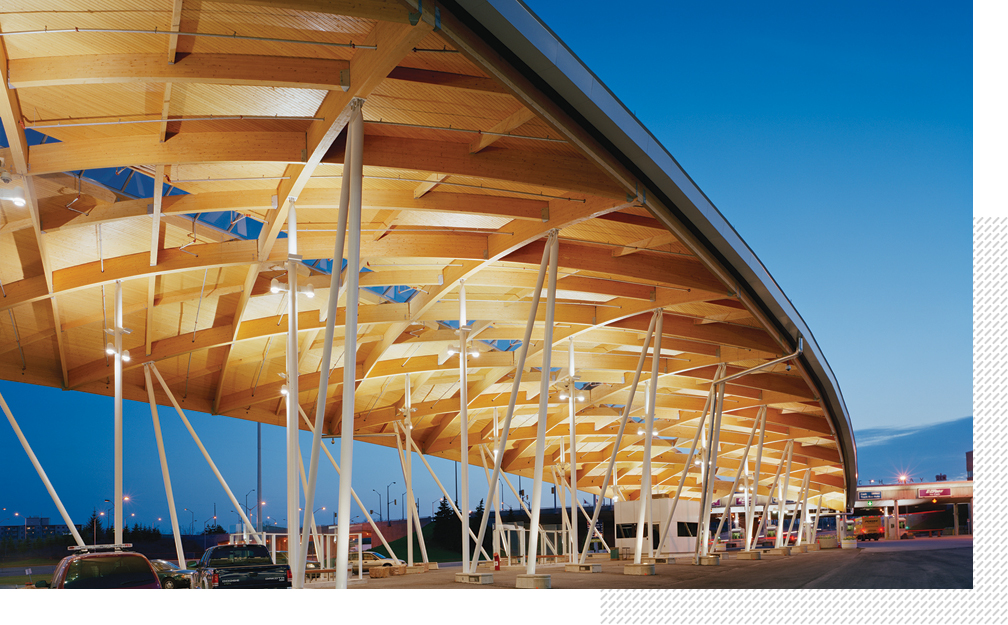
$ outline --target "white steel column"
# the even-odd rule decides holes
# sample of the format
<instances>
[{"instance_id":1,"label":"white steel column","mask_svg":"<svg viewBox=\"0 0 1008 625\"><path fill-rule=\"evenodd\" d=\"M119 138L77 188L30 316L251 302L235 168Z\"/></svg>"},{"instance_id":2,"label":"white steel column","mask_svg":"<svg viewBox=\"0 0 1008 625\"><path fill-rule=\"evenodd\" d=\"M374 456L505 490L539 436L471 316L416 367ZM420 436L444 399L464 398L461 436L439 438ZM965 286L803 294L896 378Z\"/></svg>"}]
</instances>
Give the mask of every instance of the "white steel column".
<instances>
[{"instance_id":1,"label":"white steel column","mask_svg":"<svg viewBox=\"0 0 1008 625\"><path fill-rule=\"evenodd\" d=\"M348 126L347 151L343 166L350 169L348 221L348 248L346 288L344 370L342 393L341 460L343 467L339 488L336 577L336 588L347 588L347 571L349 556L349 538L351 510L351 490L355 397L358 305L359 295L360 245L361 220L363 123L362 110L364 100L357 98L351 102L351 116Z\"/></svg>"},{"instance_id":2,"label":"white steel column","mask_svg":"<svg viewBox=\"0 0 1008 625\"><path fill-rule=\"evenodd\" d=\"M468 347L467 343L468 331L466 314L465 291L464 280L461 280L459 290L459 337L460 415L460 457L461 461L460 474L460 508L463 512L462 524L465 528L469 528L469 482L468 478L469 460L467 397L468 374L467 369ZM461 531L462 553L462 573L470 573L469 551L469 539L467 531Z\"/></svg>"},{"instance_id":3,"label":"white steel column","mask_svg":"<svg viewBox=\"0 0 1008 625\"><path fill-rule=\"evenodd\" d=\"M351 487L351 495L366 518L372 529L379 538L391 558L395 559L396 557L394 552L389 545L368 511L355 492ZM322 445L322 449L326 454L337 473L337 475L341 477L340 467L335 461L333 457L326 447ZM314 432L314 427L303 410L299 406L299 411L303 419L310 431Z\"/></svg>"},{"instance_id":4,"label":"white steel column","mask_svg":"<svg viewBox=\"0 0 1008 625\"><path fill-rule=\"evenodd\" d=\"M709 409L713 401L715 391L715 387L712 385L703 409L690 450L685 460L683 471L671 506L667 514L658 548L658 553L660 554L671 526L674 513L680 498L681 493L688 473L693 465L693 458L695 457L698 443L700 441ZM723 365L718 368L719 373L722 369Z\"/></svg>"},{"instance_id":5,"label":"white steel column","mask_svg":"<svg viewBox=\"0 0 1008 625\"><path fill-rule=\"evenodd\" d=\"M246 526L252 525L245 512L243 507L239 505L238 501L209 455L185 414L177 402L176 398L167 385L154 363L150 363L149 367L159 382L186 428L202 453L208 464L228 496L232 504L239 514ZM252 534L259 544L264 544L262 537L257 533Z\"/></svg>"},{"instance_id":6,"label":"white steel column","mask_svg":"<svg viewBox=\"0 0 1008 625\"><path fill-rule=\"evenodd\" d=\"M298 479L299 437L298 416L299 397L298 380L298 318L297 295L297 264L300 259L297 254L297 227L295 202L291 201L288 216L288 239L287 278L288 282L287 305L288 328L286 346L286 374L287 378L286 415L286 450L287 468L286 472L288 560L293 576L293 588L302 588L304 577L300 556L301 551L299 526L300 490Z\"/></svg>"},{"instance_id":7,"label":"white steel column","mask_svg":"<svg viewBox=\"0 0 1008 625\"><path fill-rule=\"evenodd\" d=\"M751 551L754 541L752 540L753 516L757 504L762 454L765 435L767 406L761 406L758 417L761 421L760 432L755 463L754 476L752 484L752 493L749 498L746 513L745 551Z\"/></svg>"},{"instance_id":8,"label":"white steel column","mask_svg":"<svg viewBox=\"0 0 1008 625\"><path fill-rule=\"evenodd\" d=\"M709 445L706 456L705 469L703 475L703 495L700 508L700 518L698 523L697 548L694 562L699 563L699 558L709 555L709 534L710 518L716 474L719 439L725 390L725 386L723 382L717 385L713 404Z\"/></svg>"},{"instance_id":9,"label":"white steel column","mask_svg":"<svg viewBox=\"0 0 1008 625\"><path fill-rule=\"evenodd\" d=\"M818 523L822 505L822 493L820 492L817 504L815 518L814 522L810 528L810 532L809 537L810 543L815 543L818 529Z\"/></svg>"},{"instance_id":10,"label":"white steel column","mask_svg":"<svg viewBox=\"0 0 1008 625\"><path fill-rule=\"evenodd\" d=\"M411 467L412 447L411 396L410 374L406 373L405 378L405 419L402 425L406 443L406 452L404 458L404 467L407 501L414 502L412 486L412 476ZM413 533L414 517L411 506L406 507L407 564L412 567L414 563L413 554ZM418 517L416 522L418 533L420 530Z\"/></svg>"},{"instance_id":11,"label":"white steel column","mask_svg":"<svg viewBox=\"0 0 1008 625\"><path fill-rule=\"evenodd\" d=\"M748 459L748 454L755 434L760 424L760 419L755 420L741 458L740 465L728 494L730 501L725 507L714 535L719 536L726 519L730 517L730 513L731 507L734 503L734 494L737 489L738 484L745 470Z\"/></svg>"},{"instance_id":12,"label":"white steel column","mask_svg":"<svg viewBox=\"0 0 1008 625\"><path fill-rule=\"evenodd\" d=\"M568 364L571 387L569 391L569 417L570 439L569 443L570 467L571 519L570 533L572 546L570 562L576 564L578 539L577 517L576 513L577 499L577 442L575 416L576 387L574 386L575 374L574 340L572 336L569 340L568 352Z\"/></svg>"},{"instance_id":13,"label":"white steel column","mask_svg":"<svg viewBox=\"0 0 1008 625\"><path fill-rule=\"evenodd\" d=\"M603 535L596 528L592 527L587 530L587 534L597 536L600 540L605 550L608 552L610 548ZM591 517L584 509L580 502L575 500L576 508L580 510L586 521L590 521ZM576 516L576 512L572 508L572 521ZM575 544L574 549L576 555L577 552L577 547ZM565 481L562 475L560 477L561 481Z\"/></svg>"},{"instance_id":14,"label":"white steel column","mask_svg":"<svg viewBox=\"0 0 1008 625\"><path fill-rule=\"evenodd\" d=\"M806 469L803 479L801 487L799 491L799 497L795 504L795 508L793 513L792 518L788 531L789 537L796 520L799 524L799 531L796 540L796 546L801 545L802 531L804 526L807 500L807 490L809 485L810 473L810 469ZM801 503L801 511L799 514L799 506Z\"/></svg>"},{"instance_id":15,"label":"white steel column","mask_svg":"<svg viewBox=\"0 0 1008 625\"><path fill-rule=\"evenodd\" d=\"M789 486L793 448L793 443L789 440L788 453L786 467L782 476L783 480L780 482L780 486L778 506L778 524L775 545L779 549L783 544L783 533L784 517Z\"/></svg>"},{"instance_id":16,"label":"white steel column","mask_svg":"<svg viewBox=\"0 0 1008 625\"><path fill-rule=\"evenodd\" d=\"M764 527L769 528L768 519L771 503L781 475L784 465L784 457L787 453L793 441L788 441L782 455L772 483L768 491L767 498L764 505L759 524L756 529L753 535L753 547L756 547L756 540ZM758 493L758 483L755 491Z\"/></svg>"},{"instance_id":17,"label":"white steel column","mask_svg":"<svg viewBox=\"0 0 1008 625\"><path fill-rule=\"evenodd\" d=\"M417 531L416 536L418 540L421 552L423 562L428 562L427 553L423 536L419 526L419 513L416 507L416 501L410 497L411 494L408 489L407 496L409 498L407 506L404 501L407 518L411 515L416 521ZM397 449L404 474L404 480L411 480L411 478L406 478L408 459L404 456L403 449L399 436L399 424L393 422L396 435L396 441ZM412 546L413 538L412 529L406 534L409 554L409 566L413 566L412 553ZM403 424L404 437L409 437L407 442L411 444L411 438L408 432L407 426ZM405 447L408 452L410 447Z\"/></svg>"},{"instance_id":18,"label":"white steel column","mask_svg":"<svg viewBox=\"0 0 1008 625\"><path fill-rule=\"evenodd\" d=\"M76 528L36 456L31 448L2 395L0 395L0 406L24 449L62 517L66 525L70 530L78 546L84 547L85 543Z\"/></svg>"},{"instance_id":19,"label":"white steel column","mask_svg":"<svg viewBox=\"0 0 1008 625\"><path fill-rule=\"evenodd\" d=\"M620 423L616 438L613 445L613 449L600 492L600 499L604 499L605 494L613 474L618 452L629 416L643 367L656 324L656 319L661 311L657 311L652 316L632 382L629 394ZM602 505L596 505L594 509L588 532L579 556L578 564L584 564L586 559L591 536L591 528L595 528Z\"/></svg>"},{"instance_id":20,"label":"white steel column","mask_svg":"<svg viewBox=\"0 0 1008 625\"><path fill-rule=\"evenodd\" d=\"M144 368L145 382L150 406L155 437L157 444L170 518L176 550L178 567L182 570L187 568L182 545L176 510L167 462L154 392L149 368L146 364Z\"/></svg>"},{"instance_id":21,"label":"white steel column","mask_svg":"<svg viewBox=\"0 0 1008 625\"><path fill-rule=\"evenodd\" d=\"M122 284L118 279L115 283L114 312L114 326L113 330L115 351L114 358L114 544L121 545L123 541L123 510L122 506L123 496L123 466L122 449L123 445L122 430L122 396L123 376L122 365L122 335L123 325Z\"/></svg>"},{"instance_id":22,"label":"white steel column","mask_svg":"<svg viewBox=\"0 0 1008 625\"><path fill-rule=\"evenodd\" d=\"M444 498L460 520L463 520L463 515L439 479L433 471L422 452L414 441L410 440L414 449L417 453L442 493ZM480 552L489 560L492 558L481 548L481 540L476 542L480 547ZM469 536L476 540L476 536L469 527ZM475 568L475 563L472 568Z\"/></svg>"},{"instance_id":23,"label":"white steel column","mask_svg":"<svg viewBox=\"0 0 1008 625\"><path fill-rule=\"evenodd\" d=\"M509 400L508 411L493 453L494 461L494 470L487 498L489 500L494 498L498 481L500 477L504 450L507 442L511 421L513 417L528 349L530 343L549 259L551 246L547 244L544 248L535 288L532 295L531 304L523 340L519 352L515 370L515 375ZM489 511L484 509L478 534L477 543L481 544L484 537L489 517ZM549 236L551 241L556 235L556 231L552 231Z\"/></svg>"},{"instance_id":24,"label":"white steel column","mask_svg":"<svg viewBox=\"0 0 1008 625\"><path fill-rule=\"evenodd\" d=\"M346 235L349 204L350 182L349 167L344 167L337 222L337 233L335 241L326 319L322 357L320 364L318 394L316 401L316 411L309 465L307 485L305 495L306 509L313 510L321 444L321 435L328 398L328 392L335 327L335 318L340 288L340 280ZM300 550L298 554L301 569L306 565L307 553L308 527L302 529ZM296 210L293 200L290 204L291 215ZM302 411L298 404L298 412Z\"/></svg>"},{"instance_id":25,"label":"white steel column","mask_svg":"<svg viewBox=\"0 0 1008 625\"><path fill-rule=\"evenodd\" d=\"M646 552L648 557L652 557L653 541L653 533L651 493L651 464L652 444L657 384L660 360L661 340L663 325L663 314L658 310L653 350L651 379L646 384L645 393L646 403L644 454L643 458L637 529L634 560L635 564L641 564L644 550L643 546L645 523L649 543Z\"/></svg>"},{"instance_id":26,"label":"white steel column","mask_svg":"<svg viewBox=\"0 0 1008 625\"><path fill-rule=\"evenodd\" d=\"M544 468L545 438L549 395L551 359L552 349L558 261L558 236L553 236L550 241L549 279L547 293L547 305L545 313L545 324L544 345L541 368L540 401L537 422L537 435L535 456L530 544L530 552L526 569L526 573L530 575L535 573L541 506L542 485Z\"/></svg>"}]
</instances>

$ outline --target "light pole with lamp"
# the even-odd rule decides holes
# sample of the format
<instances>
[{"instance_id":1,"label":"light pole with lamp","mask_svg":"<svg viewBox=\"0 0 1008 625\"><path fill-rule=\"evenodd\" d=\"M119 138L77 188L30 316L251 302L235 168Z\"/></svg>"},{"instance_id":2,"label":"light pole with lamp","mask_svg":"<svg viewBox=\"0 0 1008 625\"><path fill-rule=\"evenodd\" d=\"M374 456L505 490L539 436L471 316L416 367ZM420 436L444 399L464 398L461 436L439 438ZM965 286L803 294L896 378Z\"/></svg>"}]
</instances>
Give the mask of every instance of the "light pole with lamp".
<instances>
[{"instance_id":1,"label":"light pole with lamp","mask_svg":"<svg viewBox=\"0 0 1008 625\"><path fill-rule=\"evenodd\" d=\"M405 520L405 496L406 492L402 493L400 497L400 498L404 501L400 502L401 506L401 520Z\"/></svg>"},{"instance_id":2,"label":"light pole with lamp","mask_svg":"<svg viewBox=\"0 0 1008 625\"><path fill-rule=\"evenodd\" d=\"M394 480L393 482L387 485L386 491L386 516L389 516L389 489L391 485L395 485L396 483ZM388 523L390 524L390 520Z\"/></svg>"},{"instance_id":3,"label":"light pole with lamp","mask_svg":"<svg viewBox=\"0 0 1008 625\"><path fill-rule=\"evenodd\" d=\"M379 517L380 515L379 522L383 521L383 517L382 519L381 514L382 501L380 492L375 489L371 489L379 496Z\"/></svg>"},{"instance_id":4,"label":"light pole with lamp","mask_svg":"<svg viewBox=\"0 0 1008 625\"><path fill-rule=\"evenodd\" d=\"M189 533L191 536L194 530L194 520L195 516L193 511L187 508L184 508L184 511L189 511L191 515L190 533Z\"/></svg>"}]
</instances>

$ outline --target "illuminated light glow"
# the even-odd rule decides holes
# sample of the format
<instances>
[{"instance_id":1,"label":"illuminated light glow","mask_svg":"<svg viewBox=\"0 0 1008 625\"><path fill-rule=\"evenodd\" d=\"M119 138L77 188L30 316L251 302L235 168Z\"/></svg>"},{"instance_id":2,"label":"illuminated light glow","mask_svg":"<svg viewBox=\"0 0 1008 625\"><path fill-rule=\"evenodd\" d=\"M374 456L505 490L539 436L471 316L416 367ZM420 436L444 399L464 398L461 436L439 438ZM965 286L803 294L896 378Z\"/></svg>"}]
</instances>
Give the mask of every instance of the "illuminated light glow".
<instances>
[{"instance_id":1,"label":"illuminated light glow","mask_svg":"<svg viewBox=\"0 0 1008 625\"><path fill-rule=\"evenodd\" d=\"M21 207L25 207L26 203L25 199L20 197L13 197L13 202L16 206Z\"/></svg>"},{"instance_id":2,"label":"illuminated light glow","mask_svg":"<svg viewBox=\"0 0 1008 625\"><path fill-rule=\"evenodd\" d=\"M307 284L300 290L306 297L310 299L314 298L315 294L313 285Z\"/></svg>"},{"instance_id":3,"label":"illuminated light glow","mask_svg":"<svg viewBox=\"0 0 1008 625\"><path fill-rule=\"evenodd\" d=\"M559 399L562 400L567 400L569 396L566 391L561 391L559 395Z\"/></svg>"},{"instance_id":4,"label":"illuminated light glow","mask_svg":"<svg viewBox=\"0 0 1008 625\"><path fill-rule=\"evenodd\" d=\"M122 354L122 359L125 363L130 361L130 354L129 350L124 350Z\"/></svg>"},{"instance_id":5,"label":"illuminated light glow","mask_svg":"<svg viewBox=\"0 0 1008 625\"><path fill-rule=\"evenodd\" d=\"M586 398L583 394L579 394L576 398L578 402L584 402Z\"/></svg>"},{"instance_id":6,"label":"illuminated light glow","mask_svg":"<svg viewBox=\"0 0 1008 625\"><path fill-rule=\"evenodd\" d=\"M113 343L109 342L108 342L106 346L106 353L109 355L114 355L115 353L115 349Z\"/></svg>"},{"instance_id":7,"label":"illuminated light glow","mask_svg":"<svg viewBox=\"0 0 1008 625\"><path fill-rule=\"evenodd\" d=\"M270 292L274 294L280 293L281 289L279 281L277 278L272 278L270 285Z\"/></svg>"},{"instance_id":8,"label":"illuminated light glow","mask_svg":"<svg viewBox=\"0 0 1008 625\"><path fill-rule=\"evenodd\" d=\"M457 351L454 347L450 346L449 348L448 346L447 352L446 352L448 356L452 356L456 354L458 352Z\"/></svg>"},{"instance_id":9,"label":"illuminated light glow","mask_svg":"<svg viewBox=\"0 0 1008 625\"><path fill-rule=\"evenodd\" d=\"M282 384L280 391L281 395L286 396L289 394L289 390L287 385L285 383L283 386Z\"/></svg>"}]
</instances>

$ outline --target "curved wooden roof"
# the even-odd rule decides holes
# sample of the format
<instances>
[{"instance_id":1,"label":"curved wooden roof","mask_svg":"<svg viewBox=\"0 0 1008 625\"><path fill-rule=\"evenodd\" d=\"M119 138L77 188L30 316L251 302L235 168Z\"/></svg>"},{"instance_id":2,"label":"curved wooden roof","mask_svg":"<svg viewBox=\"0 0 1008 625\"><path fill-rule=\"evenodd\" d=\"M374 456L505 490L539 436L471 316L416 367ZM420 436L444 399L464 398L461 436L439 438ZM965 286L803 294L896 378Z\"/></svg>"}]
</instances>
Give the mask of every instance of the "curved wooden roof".
<instances>
[{"instance_id":1,"label":"curved wooden roof","mask_svg":"<svg viewBox=\"0 0 1008 625\"><path fill-rule=\"evenodd\" d=\"M427 453L458 460L458 361L445 352L456 339L459 279L465 279L469 315L480 356L469 360L470 441L489 442L494 407L505 407L545 236L558 228L561 248L552 364L565 367L570 337L587 400L578 406L579 488L598 493L652 309L664 309L664 328L657 402L654 481L658 492L673 490L718 363L733 373L794 351L799 335L812 345L790 371L783 365L736 380L727 387L719 467L733 473L760 405L769 406L762 488L767 488L787 440L795 440L792 487L810 467L812 494L841 509L857 473L853 439L837 385L800 318L752 254L657 142L637 132L612 94L579 100L573 88L595 80L572 54L543 57L543 25L506 16L527 9L509 1L494 15L451 3L417 10L414 3L305 0L253 2L41 0L17 3L0 17L7 84L0 111L9 148L1 153L15 180L0 187L0 378L111 395L112 366L104 354L114 281L123 280L127 362L124 397L146 402L142 363L153 359L185 408L283 426L282 374L285 370L285 294L270 294L269 281L283 273L288 196L297 196L300 281L315 286L315 300L300 299L299 402L310 412L318 396L318 375L345 139L346 110L352 98L364 98L364 180L356 438L390 446L394 441L366 435L390 431L404 401L403 372L413 374L414 438ZM503 470L531 476L543 340L541 307ZM617 466L623 496L637 497L644 440L631 426L620 448ZM548 415L547 464L559 461L560 439L568 435L566 403L555 397ZM329 386L326 434L338 434L341 384ZM342 368L342 298L333 359ZM638 392L631 417L643 416L644 393Z\"/></svg>"}]
</instances>

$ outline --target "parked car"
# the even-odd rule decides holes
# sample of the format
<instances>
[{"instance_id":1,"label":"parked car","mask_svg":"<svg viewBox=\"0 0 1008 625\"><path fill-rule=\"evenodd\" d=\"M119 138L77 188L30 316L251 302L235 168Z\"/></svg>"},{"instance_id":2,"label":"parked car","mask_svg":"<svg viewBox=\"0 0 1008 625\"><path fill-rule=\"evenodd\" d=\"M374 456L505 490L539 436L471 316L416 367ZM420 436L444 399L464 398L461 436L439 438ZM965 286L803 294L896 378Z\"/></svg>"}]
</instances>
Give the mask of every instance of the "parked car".
<instances>
[{"instance_id":1,"label":"parked car","mask_svg":"<svg viewBox=\"0 0 1008 625\"><path fill-rule=\"evenodd\" d=\"M191 588L194 571L185 569L180 569L175 563L161 559L153 559L151 563L157 574L163 588L167 589L182 588Z\"/></svg>"},{"instance_id":2,"label":"parked car","mask_svg":"<svg viewBox=\"0 0 1008 625\"><path fill-rule=\"evenodd\" d=\"M389 558L371 551L365 551L361 553L361 562L360 564L365 572L369 572L371 568L378 567L388 567L401 565L405 564L402 560ZM349 553L349 563L354 574L359 572L358 558L357 553Z\"/></svg>"},{"instance_id":3,"label":"parked car","mask_svg":"<svg viewBox=\"0 0 1008 625\"><path fill-rule=\"evenodd\" d=\"M274 564L267 548L261 545L228 544L209 547L194 568L193 584L197 588L205 589L218 588L290 588L292 584L292 575L289 567L285 564Z\"/></svg>"},{"instance_id":4,"label":"parked car","mask_svg":"<svg viewBox=\"0 0 1008 625\"><path fill-rule=\"evenodd\" d=\"M318 578L322 575L318 571L322 568L317 559L307 558L305 569L306 580L310 581ZM287 556L286 552L277 552L276 556L277 564L288 564Z\"/></svg>"},{"instance_id":5,"label":"parked car","mask_svg":"<svg viewBox=\"0 0 1008 625\"><path fill-rule=\"evenodd\" d=\"M56 566L51 584L41 581L34 584L39 588L51 587L56 588L81 589L134 588L160 589L162 587L155 569L144 555L135 552L116 550L98 551L92 548L66 557Z\"/></svg>"}]
</instances>

